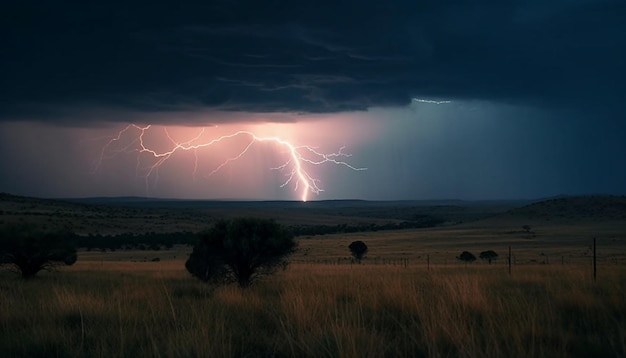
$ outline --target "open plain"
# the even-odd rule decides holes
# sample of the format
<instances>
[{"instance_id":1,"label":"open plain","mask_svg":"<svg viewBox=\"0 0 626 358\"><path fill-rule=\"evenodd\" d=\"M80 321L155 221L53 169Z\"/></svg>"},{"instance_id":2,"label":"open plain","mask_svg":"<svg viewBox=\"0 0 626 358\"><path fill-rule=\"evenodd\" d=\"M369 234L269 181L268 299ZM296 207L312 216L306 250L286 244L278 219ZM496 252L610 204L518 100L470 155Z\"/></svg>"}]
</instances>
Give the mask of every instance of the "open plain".
<instances>
[{"instance_id":1,"label":"open plain","mask_svg":"<svg viewBox=\"0 0 626 358\"><path fill-rule=\"evenodd\" d=\"M82 235L95 234L196 231L208 226L215 218L245 216L268 217L310 234L297 236L299 246L288 267L244 290L234 286L210 286L192 278L183 267L191 248L188 244L156 249L80 250L76 264L25 281L7 270L0 270L0 351L3 357L56 356L60 357L127 356L197 357L282 357L293 356L324 357L610 357L626 356L626 199L622 197L593 197L559 198L536 202L371 202L348 201L300 203L290 202L152 202L138 199L111 203L44 200L3 195L0 207L2 223L25 222L48 227L67 227ZM467 264L455 258L464 250L477 254L488 249L500 255L491 265L481 259ZM347 247L355 239L366 242L370 250L361 264L354 263ZM596 242L595 279L593 238ZM329 233L318 236L315 230Z\"/></svg>"}]
</instances>

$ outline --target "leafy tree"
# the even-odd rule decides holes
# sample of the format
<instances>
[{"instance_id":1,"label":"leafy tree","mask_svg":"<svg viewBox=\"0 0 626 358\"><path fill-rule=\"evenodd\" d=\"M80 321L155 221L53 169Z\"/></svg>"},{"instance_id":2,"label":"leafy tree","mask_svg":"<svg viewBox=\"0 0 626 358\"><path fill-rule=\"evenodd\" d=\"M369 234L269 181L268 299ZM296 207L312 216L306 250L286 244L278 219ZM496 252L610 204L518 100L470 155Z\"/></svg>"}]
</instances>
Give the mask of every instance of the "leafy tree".
<instances>
[{"instance_id":1,"label":"leafy tree","mask_svg":"<svg viewBox=\"0 0 626 358\"><path fill-rule=\"evenodd\" d=\"M525 233L527 236L527 238L534 237L535 237L535 233L531 230L531 226L529 225L523 225L522 228Z\"/></svg>"},{"instance_id":2,"label":"leafy tree","mask_svg":"<svg viewBox=\"0 0 626 358\"><path fill-rule=\"evenodd\" d=\"M467 251L463 251L457 258L458 259L465 262L466 266L468 262L472 262L476 260L476 257L471 253Z\"/></svg>"},{"instance_id":3,"label":"leafy tree","mask_svg":"<svg viewBox=\"0 0 626 358\"><path fill-rule=\"evenodd\" d=\"M286 258L295 251L296 245L293 234L279 224L272 220L252 218L241 218L232 220L221 220L208 230L200 234L200 238L185 265L187 270L195 277L206 282L236 282L242 287L246 287L259 277L273 272L287 263Z\"/></svg>"},{"instance_id":4,"label":"leafy tree","mask_svg":"<svg viewBox=\"0 0 626 358\"><path fill-rule=\"evenodd\" d=\"M17 225L3 228L0 232L0 265L5 264L11 265L14 270L22 275L23 278L32 278L41 270L51 271L56 266L61 264L70 265L74 264L77 259L75 244L76 240L76 235L67 231L44 232L39 230L35 227L27 225Z\"/></svg>"},{"instance_id":5,"label":"leafy tree","mask_svg":"<svg viewBox=\"0 0 626 358\"><path fill-rule=\"evenodd\" d=\"M351 253L352 256L360 263L364 255L368 252L368 248L366 244L362 241L358 240L360 241L356 241L352 242L349 246L349 249Z\"/></svg>"},{"instance_id":6,"label":"leafy tree","mask_svg":"<svg viewBox=\"0 0 626 358\"><path fill-rule=\"evenodd\" d=\"M480 253L479 257L484 260L487 260L489 264L491 264L493 259L494 260L497 259L498 255L495 251L489 250L488 250Z\"/></svg>"}]
</instances>

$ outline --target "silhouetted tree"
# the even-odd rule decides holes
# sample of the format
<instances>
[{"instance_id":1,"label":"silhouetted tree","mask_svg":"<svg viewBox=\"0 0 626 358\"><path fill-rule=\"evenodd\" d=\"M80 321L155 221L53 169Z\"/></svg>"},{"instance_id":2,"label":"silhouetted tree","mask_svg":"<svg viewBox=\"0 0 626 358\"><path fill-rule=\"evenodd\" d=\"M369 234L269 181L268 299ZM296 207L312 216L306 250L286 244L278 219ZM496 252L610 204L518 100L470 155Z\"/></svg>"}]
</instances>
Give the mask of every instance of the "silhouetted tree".
<instances>
[{"instance_id":1,"label":"silhouetted tree","mask_svg":"<svg viewBox=\"0 0 626 358\"><path fill-rule=\"evenodd\" d=\"M466 266L468 262L472 262L476 260L476 257L471 253L467 251L463 251L457 258L458 259L465 262Z\"/></svg>"},{"instance_id":2,"label":"silhouetted tree","mask_svg":"<svg viewBox=\"0 0 626 358\"><path fill-rule=\"evenodd\" d=\"M362 241L358 240L360 241L355 241L350 244L349 247L351 254L357 261L359 263L360 263L364 255L368 252L368 248L366 244Z\"/></svg>"},{"instance_id":3,"label":"silhouetted tree","mask_svg":"<svg viewBox=\"0 0 626 358\"><path fill-rule=\"evenodd\" d=\"M242 287L247 287L256 279L263 275L270 274L287 263L286 258L295 251L296 245L293 234L279 224L272 220L249 218L241 218L232 220L221 220L217 222L208 230L200 234L200 238L185 264L187 270L195 277L206 282L236 282Z\"/></svg>"},{"instance_id":4,"label":"silhouetted tree","mask_svg":"<svg viewBox=\"0 0 626 358\"><path fill-rule=\"evenodd\" d=\"M494 260L497 259L498 255L495 251L489 250L488 250L480 253L479 257L484 260L487 260L489 264L491 264L493 259Z\"/></svg>"},{"instance_id":5,"label":"silhouetted tree","mask_svg":"<svg viewBox=\"0 0 626 358\"><path fill-rule=\"evenodd\" d=\"M76 235L67 231L44 232L31 225L14 225L8 226L0 230L0 265L5 264L11 265L15 271L21 274L23 278L30 278L35 276L39 271L44 270L50 271L56 266L61 264L70 265L74 264L77 259L76 248Z\"/></svg>"}]
</instances>

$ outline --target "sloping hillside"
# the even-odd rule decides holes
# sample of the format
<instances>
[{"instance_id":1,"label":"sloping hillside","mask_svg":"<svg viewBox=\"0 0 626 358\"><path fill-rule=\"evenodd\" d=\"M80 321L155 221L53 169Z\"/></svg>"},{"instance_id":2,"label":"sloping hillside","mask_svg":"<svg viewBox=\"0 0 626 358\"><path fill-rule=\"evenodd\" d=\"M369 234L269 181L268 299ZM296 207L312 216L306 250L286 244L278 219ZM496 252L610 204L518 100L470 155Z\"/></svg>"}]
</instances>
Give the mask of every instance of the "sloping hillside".
<instances>
[{"instance_id":1,"label":"sloping hillside","mask_svg":"<svg viewBox=\"0 0 626 358\"><path fill-rule=\"evenodd\" d=\"M179 200L136 198L96 198L59 200L32 198L0 193L0 224L18 222L41 226L50 229L61 227L68 228L82 234L112 234L130 232L166 232L197 231L204 228L214 219L250 216L275 219L283 224L293 227L300 234L381 230L400 228L420 228L474 221L505 212L522 203L501 201L491 202L433 201L366 201L352 200L311 202L267 201L235 201Z\"/></svg>"},{"instance_id":2,"label":"sloping hillside","mask_svg":"<svg viewBox=\"0 0 626 358\"><path fill-rule=\"evenodd\" d=\"M626 220L626 196L579 196L575 197L567 197L551 199L534 203L523 207L512 209L504 215L511 217L517 217L534 220L561 220L566 221L589 220L597 221L608 220L612 221L617 220Z\"/></svg>"}]
</instances>

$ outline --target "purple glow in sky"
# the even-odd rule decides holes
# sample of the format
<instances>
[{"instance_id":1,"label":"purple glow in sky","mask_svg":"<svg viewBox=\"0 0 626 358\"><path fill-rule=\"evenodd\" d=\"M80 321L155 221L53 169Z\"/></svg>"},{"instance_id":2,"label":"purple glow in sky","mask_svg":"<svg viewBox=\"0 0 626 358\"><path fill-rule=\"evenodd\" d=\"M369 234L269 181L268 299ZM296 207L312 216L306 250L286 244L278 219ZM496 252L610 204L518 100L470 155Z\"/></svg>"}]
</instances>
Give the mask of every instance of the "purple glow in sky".
<instances>
[{"instance_id":1,"label":"purple glow in sky","mask_svg":"<svg viewBox=\"0 0 626 358\"><path fill-rule=\"evenodd\" d=\"M316 174L323 165L338 165L354 171L362 171L368 168L354 166L347 161L352 155L344 151L345 145L332 152L327 152L320 148L320 144L332 141L332 134L322 137L299 135L293 127L298 126L300 131L307 133L315 133L324 132L324 122L318 121L315 125L316 131L311 131L305 123L255 124L230 124L205 128L156 126L131 124L120 130L117 135L103 145L101 153L94 170L95 175L101 170L104 163L110 161L116 162L119 157L127 155L136 157L136 174L145 180L147 196L153 190L158 192L158 185L163 175L171 180L170 172L175 171L180 173L189 172L195 181L201 178L208 183L223 170L231 170L231 166L244 169L239 174L229 177L228 183L220 182L218 187L231 186L238 188L244 188L262 182L265 170L270 169L280 172L284 178L280 187L293 187L302 201L307 201L312 194L318 195L325 190ZM345 132L362 137L366 131L356 129L340 130L339 125L335 124L330 129L329 133L338 133ZM305 137L318 145L313 146L301 143L297 138ZM258 168L260 162L267 164L269 168ZM193 157L192 163L184 157ZM254 198L263 193L253 193Z\"/></svg>"},{"instance_id":2,"label":"purple glow in sky","mask_svg":"<svg viewBox=\"0 0 626 358\"><path fill-rule=\"evenodd\" d=\"M14 180L38 187L65 191L52 196L141 196L187 198L258 199L314 200L331 186L333 173L342 170L361 172L368 168L353 163L349 147L357 148L373 138L377 122L364 120L353 114L345 114L298 116L298 122L265 122L248 114L241 114L241 121L235 121L229 113L227 123L207 123L207 127L168 125L124 125L107 123L94 128L59 127L30 122L1 122L4 146L25 154L28 158L8 164L14 169L6 171L24 175L23 180ZM36 195L51 196L46 191Z\"/></svg>"},{"instance_id":3,"label":"purple glow in sky","mask_svg":"<svg viewBox=\"0 0 626 358\"><path fill-rule=\"evenodd\" d=\"M309 200L340 199L399 200L408 199L441 199L445 198L478 199L530 198L567 193L621 193L624 170L620 163L605 153L623 150L619 134L620 124L581 132L584 122L563 119L555 114L530 108L475 102L427 103L416 101L404 108L375 108L362 112L294 116L295 121L271 122L245 114L240 122L208 123L206 127L156 125L144 133L144 145L161 153L171 151L176 143L189 146L241 131L248 131L260 137L277 137L296 145L312 146L320 153L333 153L344 147L343 152L352 156L341 158L354 169L341 165L307 165L306 170L323 192L305 191ZM253 142L248 134L241 134L206 148L175 152L156 168L159 159L148 153L140 153L139 130L131 128L107 147L107 143L128 125L110 122L86 128L62 126L20 121L0 123L2 153L19 153L19 156L2 155L3 190L13 193L48 197L133 196L210 199L299 200L304 199L303 182L292 181L283 187L293 169L274 170L292 159L288 147L272 142ZM220 168L221 164L239 155L251 144L244 156ZM615 175L595 175L608 172Z\"/></svg>"}]
</instances>

